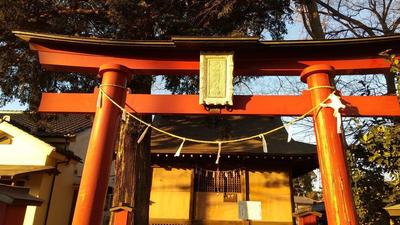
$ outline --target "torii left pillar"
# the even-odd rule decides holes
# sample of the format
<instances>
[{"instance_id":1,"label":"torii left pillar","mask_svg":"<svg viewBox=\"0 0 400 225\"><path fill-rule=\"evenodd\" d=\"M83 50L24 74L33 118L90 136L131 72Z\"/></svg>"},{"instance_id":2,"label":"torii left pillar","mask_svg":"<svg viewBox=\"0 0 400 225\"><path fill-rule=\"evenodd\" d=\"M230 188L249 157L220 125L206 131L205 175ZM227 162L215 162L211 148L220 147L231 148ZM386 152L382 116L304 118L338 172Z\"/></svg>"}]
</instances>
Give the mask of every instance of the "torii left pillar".
<instances>
[{"instance_id":1,"label":"torii left pillar","mask_svg":"<svg viewBox=\"0 0 400 225\"><path fill-rule=\"evenodd\" d=\"M87 153L84 166L73 219L72 225L101 225L104 206L107 190L113 152L118 131L121 114L121 110L104 96L101 97L96 111ZM102 77L101 90L117 103L121 106L124 106L127 93L126 87L129 76L129 69L123 66L114 64L106 64L99 67L99 75Z\"/></svg>"}]
</instances>

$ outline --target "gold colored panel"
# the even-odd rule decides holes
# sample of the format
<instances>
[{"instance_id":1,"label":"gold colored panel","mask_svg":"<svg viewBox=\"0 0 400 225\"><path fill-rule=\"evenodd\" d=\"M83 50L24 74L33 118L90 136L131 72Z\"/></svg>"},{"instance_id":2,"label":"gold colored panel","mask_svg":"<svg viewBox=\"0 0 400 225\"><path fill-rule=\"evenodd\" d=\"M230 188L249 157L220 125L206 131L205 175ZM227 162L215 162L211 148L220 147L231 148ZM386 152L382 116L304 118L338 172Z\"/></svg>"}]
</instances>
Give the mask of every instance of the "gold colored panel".
<instances>
[{"instance_id":1,"label":"gold colored panel","mask_svg":"<svg viewBox=\"0 0 400 225\"><path fill-rule=\"evenodd\" d=\"M200 88L199 103L209 105L233 105L232 97L233 95L233 52L201 52L200 59Z\"/></svg>"},{"instance_id":2,"label":"gold colored panel","mask_svg":"<svg viewBox=\"0 0 400 225\"><path fill-rule=\"evenodd\" d=\"M208 64L207 69L208 69L207 78L207 97L214 98L225 98L226 96L226 69L227 63L225 59L218 59L208 60Z\"/></svg>"}]
</instances>

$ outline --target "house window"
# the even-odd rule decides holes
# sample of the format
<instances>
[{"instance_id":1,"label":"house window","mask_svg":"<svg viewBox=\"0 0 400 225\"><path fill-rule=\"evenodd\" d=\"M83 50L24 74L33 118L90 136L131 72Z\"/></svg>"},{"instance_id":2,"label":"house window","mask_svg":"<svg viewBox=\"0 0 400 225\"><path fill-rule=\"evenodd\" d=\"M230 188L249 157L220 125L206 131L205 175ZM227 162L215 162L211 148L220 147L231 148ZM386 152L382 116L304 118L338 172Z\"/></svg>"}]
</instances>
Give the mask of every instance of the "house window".
<instances>
[{"instance_id":1,"label":"house window","mask_svg":"<svg viewBox=\"0 0 400 225\"><path fill-rule=\"evenodd\" d=\"M218 171L220 170L213 171L200 169L196 169L195 174L195 191L200 192L208 192L231 193L241 193L241 177L240 170Z\"/></svg>"}]
</instances>

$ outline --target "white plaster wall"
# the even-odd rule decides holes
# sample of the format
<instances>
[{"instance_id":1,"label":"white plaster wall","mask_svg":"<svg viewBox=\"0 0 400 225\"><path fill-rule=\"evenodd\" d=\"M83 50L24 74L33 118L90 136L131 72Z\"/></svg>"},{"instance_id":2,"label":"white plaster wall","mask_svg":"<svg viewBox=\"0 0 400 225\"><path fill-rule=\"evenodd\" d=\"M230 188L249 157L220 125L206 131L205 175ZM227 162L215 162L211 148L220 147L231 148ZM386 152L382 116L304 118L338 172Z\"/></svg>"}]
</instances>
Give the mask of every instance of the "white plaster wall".
<instances>
[{"instance_id":1,"label":"white plaster wall","mask_svg":"<svg viewBox=\"0 0 400 225\"><path fill-rule=\"evenodd\" d=\"M73 194L74 190L73 185L74 170L76 167L76 163L73 161L66 164L62 164L58 165L58 169L61 173L55 177L54 189L50 205L50 209L47 224L50 225L54 224L55 225L68 225L71 212L71 208L73 199Z\"/></svg>"},{"instance_id":2,"label":"white plaster wall","mask_svg":"<svg viewBox=\"0 0 400 225\"><path fill-rule=\"evenodd\" d=\"M84 162L86 157L87 149L89 143L91 131L93 129L87 129L77 134L75 140L69 144L69 149L75 153L75 155L79 156L83 161ZM75 184L79 184L83 169L83 163L78 163L75 173L75 178L74 182ZM109 185L113 187L115 183L114 161L113 160L110 174Z\"/></svg>"},{"instance_id":3,"label":"white plaster wall","mask_svg":"<svg viewBox=\"0 0 400 225\"><path fill-rule=\"evenodd\" d=\"M54 147L44 142L12 125L6 122L2 122L0 125L0 130L4 131L13 137L11 144L0 144L0 164L5 165L46 165L46 161L47 157L54 149Z\"/></svg>"}]
</instances>

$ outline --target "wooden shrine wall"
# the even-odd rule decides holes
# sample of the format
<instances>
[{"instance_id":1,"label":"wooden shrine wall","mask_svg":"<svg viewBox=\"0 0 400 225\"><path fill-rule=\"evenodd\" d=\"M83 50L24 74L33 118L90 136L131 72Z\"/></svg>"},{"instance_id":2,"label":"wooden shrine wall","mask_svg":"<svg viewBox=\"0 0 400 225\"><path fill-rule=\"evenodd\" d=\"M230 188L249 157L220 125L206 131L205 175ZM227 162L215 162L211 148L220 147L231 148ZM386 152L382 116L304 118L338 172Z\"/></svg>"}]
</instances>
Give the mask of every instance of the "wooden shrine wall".
<instances>
[{"instance_id":1,"label":"wooden shrine wall","mask_svg":"<svg viewBox=\"0 0 400 225\"><path fill-rule=\"evenodd\" d=\"M246 197L246 193L245 176L242 176L242 192L237 194L237 202L224 202L224 193L208 192L194 192L193 183L193 170L189 169L177 169L153 168L153 175L151 195L150 216L150 224L156 225L175 224L183 225L196 224L243 224L245 221L239 219L239 215L238 201L243 201ZM263 172L255 171L249 171L249 201L260 201L262 205L262 221L252 221L253 224L266 225L292 225L292 207L290 181L290 172L286 169L282 168Z\"/></svg>"}]
</instances>

